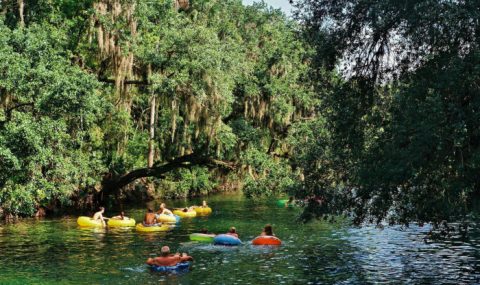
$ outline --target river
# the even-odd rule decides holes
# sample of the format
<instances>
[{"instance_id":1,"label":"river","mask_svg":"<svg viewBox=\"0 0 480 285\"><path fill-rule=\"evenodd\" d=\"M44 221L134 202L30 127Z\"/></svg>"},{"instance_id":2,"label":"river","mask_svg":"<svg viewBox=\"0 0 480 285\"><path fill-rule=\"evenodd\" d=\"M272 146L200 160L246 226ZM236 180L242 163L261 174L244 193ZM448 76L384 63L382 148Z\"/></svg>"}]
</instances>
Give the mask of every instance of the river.
<instances>
[{"instance_id":1,"label":"river","mask_svg":"<svg viewBox=\"0 0 480 285\"><path fill-rule=\"evenodd\" d=\"M134 229L82 229L77 226L75 217L67 217L59 219L29 220L7 225L0 225L0 284L329 284L480 284L480 230L475 225L467 241L455 236L446 240L426 243L423 239L429 230L430 226L402 228L398 226L379 229L372 226L357 228L344 223L331 224L317 221L304 225L297 222L298 208L280 208L273 202L248 200L238 195L209 196L208 201L214 212L210 216L185 219L172 231L161 233L138 234ZM144 264L146 259L157 255L163 245L169 245L174 251L187 252L195 258L189 273L168 275L150 271ZM226 232L231 225L236 227L244 244L238 247L223 247L191 242L188 235L202 228L218 233ZM283 245L276 247L264 247L252 246L249 242L260 233L265 223L271 223L277 236L283 240ZM167 205L182 206L189 204L199 204L201 200L187 200L167 201ZM128 209L127 214L139 221L143 217L144 208Z\"/></svg>"}]
</instances>

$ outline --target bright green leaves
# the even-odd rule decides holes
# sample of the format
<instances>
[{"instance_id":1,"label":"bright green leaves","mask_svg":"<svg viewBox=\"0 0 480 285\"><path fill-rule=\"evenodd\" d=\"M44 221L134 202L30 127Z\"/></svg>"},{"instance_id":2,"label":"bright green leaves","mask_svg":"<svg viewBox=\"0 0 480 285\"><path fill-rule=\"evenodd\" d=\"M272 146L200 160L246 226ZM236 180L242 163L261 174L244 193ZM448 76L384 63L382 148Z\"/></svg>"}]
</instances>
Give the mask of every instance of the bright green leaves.
<instances>
[{"instance_id":1,"label":"bright green leaves","mask_svg":"<svg viewBox=\"0 0 480 285\"><path fill-rule=\"evenodd\" d=\"M1 107L4 114L0 128L0 168L3 172L0 176L0 205L7 214L31 215L37 206L48 206L59 201L66 203L81 188L93 187L99 180L98 171L104 168L99 163L101 155L95 145L89 144L88 129L94 127L99 117L101 109L105 105L97 92L99 85L93 76L87 74L77 66L72 65L68 57L66 31L48 24L37 25L33 23L27 28L12 31L0 23L0 57L5 60L0 61L0 97L3 103Z\"/></svg>"},{"instance_id":2,"label":"bright green leaves","mask_svg":"<svg viewBox=\"0 0 480 285\"><path fill-rule=\"evenodd\" d=\"M170 1L38 1L26 0L25 26L19 29L17 13L9 8L0 26L0 183L0 206L9 214L31 215L38 206L68 205L76 196L84 198L100 189L101 176L114 178L147 165L147 155L152 153L157 166L186 154L194 153L225 161L225 165L236 165L235 170L214 170L203 167L175 170L155 182L159 194L172 197L205 194L231 184L241 185L246 176L246 192L250 195L277 193L291 188L298 176L298 169L292 170L288 162L289 152L302 153L300 141L290 140L288 133L302 127L297 121L313 117L317 100L312 92L308 74L310 48L299 38L298 26L279 12L260 5L245 7L240 0L219 0L191 1L190 9L177 11ZM155 122L150 126L150 114ZM154 139L150 140L152 126Z\"/></svg>"}]
</instances>

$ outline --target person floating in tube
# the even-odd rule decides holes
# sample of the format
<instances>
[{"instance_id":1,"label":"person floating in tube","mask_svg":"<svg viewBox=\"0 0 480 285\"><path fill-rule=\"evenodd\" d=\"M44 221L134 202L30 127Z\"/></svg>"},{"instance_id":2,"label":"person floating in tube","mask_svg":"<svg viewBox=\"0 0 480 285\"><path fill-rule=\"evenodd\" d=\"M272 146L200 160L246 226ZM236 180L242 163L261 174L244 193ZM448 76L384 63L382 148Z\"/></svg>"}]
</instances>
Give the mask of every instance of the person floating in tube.
<instances>
[{"instance_id":1,"label":"person floating in tube","mask_svg":"<svg viewBox=\"0 0 480 285\"><path fill-rule=\"evenodd\" d=\"M259 235L262 236L275 236L274 232L273 234L273 229L271 225L270 224L266 224L261 234Z\"/></svg>"},{"instance_id":2,"label":"person floating in tube","mask_svg":"<svg viewBox=\"0 0 480 285\"><path fill-rule=\"evenodd\" d=\"M190 256L185 253L179 254L181 253L171 254L170 252L170 248L167 246L163 246L161 249L161 253L159 257L152 258L148 258L146 262L148 265L159 266L174 266L178 264L179 263L189 261L193 261L193 257Z\"/></svg>"},{"instance_id":3,"label":"person floating in tube","mask_svg":"<svg viewBox=\"0 0 480 285\"><path fill-rule=\"evenodd\" d=\"M235 237L238 238L239 236L237 232L235 227L232 226L226 234L226 235L230 235Z\"/></svg>"},{"instance_id":4,"label":"person floating in tube","mask_svg":"<svg viewBox=\"0 0 480 285\"><path fill-rule=\"evenodd\" d=\"M105 219L107 218L103 217L103 214L105 210L104 207L100 207L99 210L99 211L94 214L92 219L95 221L99 220L100 221L102 222L103 227L106 227Z\"/></svg>"}]
</instances>

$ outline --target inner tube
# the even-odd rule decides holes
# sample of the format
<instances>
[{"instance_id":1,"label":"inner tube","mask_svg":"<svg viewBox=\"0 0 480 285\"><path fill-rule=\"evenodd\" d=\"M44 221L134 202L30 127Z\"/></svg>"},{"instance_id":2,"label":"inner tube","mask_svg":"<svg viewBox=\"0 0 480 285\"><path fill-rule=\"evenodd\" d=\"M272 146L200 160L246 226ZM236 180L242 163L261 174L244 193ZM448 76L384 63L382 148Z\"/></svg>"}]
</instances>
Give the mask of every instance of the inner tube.
<instances>
[{"instance_id":1,"label":"inner tube","mask_svg":"<svg viewBox=\"0 0 480 285\"><path fill-rule=\"evenodd\" d=\"M180 217L176 215L175 215L159 214L161 215L157 215L157 221L164 223L175 223L179 221L180 219Z\"/></svg>"},{"instance_id":2,"label":"inner tube","mask_svg":"<svg viewBox=\"0 0 480 285\"><path fill-rule=\"evenodd\" d=\"M140 232L158 232L171 230L169 225L163 225L149 226L145 226L141 223L138 223L136 226L136 230Z\"/></svg>"},{"instance_id":3,"label":"inner tube","mask_svg":"<svg viewBox=\"0 0 480 285\"><path fill-rule=\"evenodd\" d=\"M205 242L213 242L216 235L214 234L213 234L194 233L193 233L189 235L190 239L190 240L194 241Z\"/></svg>"},{"instance_id":4,"label":"inner tube","mask_svg":"<svg viewBox=\"0 0 480 285\"><path fill-rule=\"evenodd\" d=\"M197 213L197 212L193 210L191 211L184 212L183 210L174 210L173 212L174 214L179 216L183 218L189 218L196 217Z\"/></svg>"},{"instance_id":5,"label":"inner tube","mask_svg":"<svg viewBox=\"0 0 480 285\"><path fill-rule=\"evenodd\" d=\"M173 266L163 266L149 265L149 267L152 271L159 272L185 272L189 270L190 264L189 262L182 262L177 264Z\"/></svg>"},{"instance_id":6,"label":"inner tube","mask_svg":"<svg viewBox=\"0 0 480 285\"><path fill-rule=\"evenodd\" d=\"M280 207L285 207L285 206L288 202L290 200L286 199L279 199L281 200L277 200L277 205ZM292 207L294 206L294 202L296 201L292 201L292 203L288 204L288 207Z\"/></svg>"},{"instance_id":7,"label":"inner tube","mask_svg":"<svg viewBox=\"0 0 480 285\"><path fill-rule=\"evenodd\" d=\"M94 220L90 217L84 216L80 216L77 220L77 224L82 227L103 227L103 223L99 220Z\"/></svg>"},{"instance_id":8,"label":"inner tube","mask_svg":"<svg viewBox=\"0 0 480 285\"><path fill-rule=\"evenodd\" d=\"M135 220L130 218L130 219L127 220L111 219L108 220L107 225L110 227L134 227L135 225Z\"/></svg>"},{"instance_id":9,"label":"inner tube","mask_svg":"<svg viewBox=\"0 0 480 285\"><path fill-rule=\"evenodd\" d=\"M213 239L215 245L221 245L234 246L239 245L242 243L240 239L236 237L230 235L224 234L220 234L216 236L215 235L214 241Z\"/></svg>"},{"instance_id":10,"label":"inner tube","mask_svg":"<svg viewBox=\"0 0 480 285\"><path fill-rule=\"evenodd\" d=\"M282 243L280 239L274 236L259 236L252 240L252 244L255 245L281 245L281 243Z\"/></svg>"},{"instance_id":11,"label":"inner tube","mask_svg":"<svg viewBox=\"0 0 480 285\"><path fill-rule=\"evenodd\" d=\"M195 213L196 211L197 215L208 215L212 213L212 209L209 207L205 207L205 208L200 206L195 208Z\"/></svg>"}]
</instances>

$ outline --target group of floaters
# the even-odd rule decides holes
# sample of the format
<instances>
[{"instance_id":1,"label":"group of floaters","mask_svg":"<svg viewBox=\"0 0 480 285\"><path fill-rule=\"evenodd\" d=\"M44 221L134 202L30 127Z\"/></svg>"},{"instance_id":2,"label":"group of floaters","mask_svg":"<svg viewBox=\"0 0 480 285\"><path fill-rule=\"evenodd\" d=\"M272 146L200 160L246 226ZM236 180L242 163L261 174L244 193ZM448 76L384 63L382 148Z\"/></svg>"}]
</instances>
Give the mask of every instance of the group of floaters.
<instances>
[{"instance_id":1,"label":"group of floaters","mask_svg":"<svg viewBox=\"0 0 480 285\"><path fill-rule=\"evenodd\" d=\"M193 206L182 208L171 210L167 209L165 203L161 203L159 210L155 212L150 208L147 210L143 222L136 224L136 221L132 218L127 217L123 211L117 216L109 218L104 216L105 209L102 206L92 217L82 216L77 219L78 226L87 227L113 227L135 227L137 231L144 232L169 231L172 227L171 225L179 222L180 218L191 218L200 215L209 215L213 210L207 205L206 201L203 201L201 206Z\"/></svg>"},{"instance_id":2,"label":"group of floaters","mask_svg":"<svg viewBox=\"0 0 480 285\"><path fill-rule=\"evenodd\" d=\"M135 224L135 220L126 216L123 211L117 216L109 218L103 216L105 210L102 206L92 217L80 216L76 222L83 227L104 227L108 225L110 227L131 227L135 226L137 231L145 232L166 231L171 229L171 223L177 223L180 218L193 217L197 215L206 215L211 214L212 210L204 200L201 206L194 206L171 210L167 209L165 203L161 203L159 210L155 212L149 207L142 223ZM166 272L188 270L193 258L185 253L181 254L171 254L169 246L162 246L160 257L148 258L146 262L153 271ZM237 246L242 244L237 231L235 227L230 227L229 231L224 234L218 234L209 233L207 229L202 229L200 233L189 234L192 241L209 242L215 245L230 246ZM272 225L267 224L264 228L260 235L252 240L252 245L262 245L277 246L282 244L281 240L274 235ZM106 224L105 220L109 221Z\"/></svg>"},{"instance_id":3,"label":"group of floaters","mask_svg":"<svg viewBox=\"0 0 480 285\"><path fill-rule=\"evenodd\" d=\"M171 254L169 246L163 246L161 249L161 253L159 257L151 258L147 259L146 263L153 271L164 272L185 271L189 269L191 260L193 262L193 257L185 253L181 253ZM205 242L212 242L216 245L235 246L242 244L235 227L231 227L227 233L216 235L208 232L208 230L204 229L199 233L194 233L190 235L190 239L194 241ZM272 225L267 224L259 236L252 240L252 245L272 245L274 246L281 245L281 240L274 235Z\"/></svg>"},{"instance_id":4,"label":"group of floaters","mask_svg":"<svg viewBox=\"0 0 480 285\"><path fill-rule=\"evenodd\" d=\"M200 233L194 233L190 234L190 240L195 241L212 243L216 245L236 246L242 244L242 242L239 238L238 234L235 227L231 227L227 233L223 234L218 234L208 233L207 229L202 229ZM272 226L268 223L264 228L261 234L251 241L253 245L281 245L281 240L274 235Z\"/></svg>"}]
</instances>

